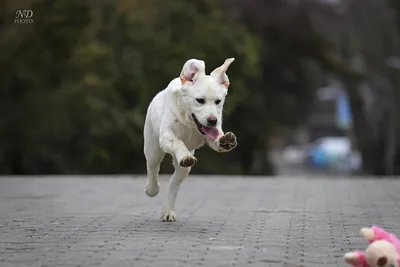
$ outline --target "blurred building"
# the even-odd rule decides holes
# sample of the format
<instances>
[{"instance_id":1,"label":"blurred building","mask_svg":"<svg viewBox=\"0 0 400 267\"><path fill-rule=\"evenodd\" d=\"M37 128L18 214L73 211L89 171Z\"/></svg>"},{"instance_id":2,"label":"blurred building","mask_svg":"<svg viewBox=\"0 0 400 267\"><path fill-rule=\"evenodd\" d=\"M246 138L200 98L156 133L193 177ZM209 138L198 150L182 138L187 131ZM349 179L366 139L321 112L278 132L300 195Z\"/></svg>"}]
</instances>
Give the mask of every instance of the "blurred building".
<instances>
[{"instance_id":1,"label":"blurred building","mask_svg":"<svg viewBox=\"0 0 400 267\"><path fill-rule=\"evenodd\" d=\"M292 141L288 143L295 145L303 145L314 141L320 138L328 136L346 136L350 135L351 127L351 115L349 105L340 82L332 80L328 86L319 88L314 95L313 104L313 108L309 115L305 124L298 128L295 132Z\"/></svg>"},{"instance_id":2,"label":"blurred building","mask_svg":"<svg viewBox=\"0 0 400 267\"><path fill-rule=\"evenodd\" d=\"M351 125L351 115L349 105L343 88L339 82L335 80L331 80L330 84L317 90L314 101L313 109L308 118L307 128L310 142L326 136L348 136Z\"/></svg>"},{"instance_id":3,"label":"blurred building","mask_svg":"<svg viewBox=\"0 0 400 267\"><path fill-rule=\"evenodd\" d=\"M336 80L331 80L328 86L319 88L316 92L313 101L313 107L312 111L309 115L306 123L295 131L292 141L285 148L282 152L282 160L285 164L280 168L295 169L294 173L305 172L312 170L337 173L353 173L358 171L360 167L360 154L354 148L354 139L352 129L352 116L348 99L344 89L340 82Z\"/></svg>"}]
</instances>

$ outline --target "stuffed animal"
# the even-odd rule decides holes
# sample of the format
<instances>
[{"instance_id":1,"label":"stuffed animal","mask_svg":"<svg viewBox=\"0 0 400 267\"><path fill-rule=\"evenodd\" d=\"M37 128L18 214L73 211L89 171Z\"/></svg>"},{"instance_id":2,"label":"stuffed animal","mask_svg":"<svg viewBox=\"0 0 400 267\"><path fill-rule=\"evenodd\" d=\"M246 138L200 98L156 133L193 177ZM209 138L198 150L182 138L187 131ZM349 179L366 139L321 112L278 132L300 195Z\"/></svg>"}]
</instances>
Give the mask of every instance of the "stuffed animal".
<instances>
[{"instance_id":1,"label":"stuffed animal","mask_svg":"<svg viewBox=\"0 0 400 267\"><path fill-rule=\"evenodd\" d=\"M381 228L376 226L372 226L371 228L362 228L360 232L363 237L368 241L369 241L369 245L365 251L366 252L360 251L349 252L344 255L345 261L355 267L400 267L400 242L398 238L393 234L388 232Z\"/></svg>"}]
</instances>

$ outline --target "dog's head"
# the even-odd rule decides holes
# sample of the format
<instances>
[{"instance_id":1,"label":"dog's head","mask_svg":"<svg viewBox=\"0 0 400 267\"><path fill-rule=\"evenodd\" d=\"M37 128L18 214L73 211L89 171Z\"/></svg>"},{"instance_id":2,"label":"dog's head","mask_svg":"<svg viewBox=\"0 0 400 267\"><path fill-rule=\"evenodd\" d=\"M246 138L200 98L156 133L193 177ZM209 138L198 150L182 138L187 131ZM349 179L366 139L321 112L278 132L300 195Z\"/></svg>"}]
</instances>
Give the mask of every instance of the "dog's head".
<instances>
[{"instance_id":1,"label":"dog's head","mask_svg":"<svg viewBox=\"0 0 400 267\"><path fill-rule=\"evenodd\" d=\"M218 137L222 122L222 112L225 99L228 92L229 80L226 72L229 66L234 60L234 58L230 58L225 60L224 64L214 70L210 75L206 75L205 70L205 65L204 61L193 59L188 60L184 65L180 77L181 83L182 85L179 91L181 99L181 106L183 106L187 117L189 117L196 124L198 131L202 134L214 139Z\"/></svg>"}]
</instances>

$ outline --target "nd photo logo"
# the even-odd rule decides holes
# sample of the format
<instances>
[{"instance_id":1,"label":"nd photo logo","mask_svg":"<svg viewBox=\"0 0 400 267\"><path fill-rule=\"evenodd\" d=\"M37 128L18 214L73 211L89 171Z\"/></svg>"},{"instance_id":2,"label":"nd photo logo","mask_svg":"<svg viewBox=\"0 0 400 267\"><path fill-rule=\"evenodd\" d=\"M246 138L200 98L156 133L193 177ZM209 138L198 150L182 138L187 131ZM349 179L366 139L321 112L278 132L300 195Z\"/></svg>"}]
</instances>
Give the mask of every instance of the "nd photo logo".
<instances>
[{"instance_id":1,"label":"nd photo logo","mask_svg":"<svg viewBox=\"0 0 400 267\"><path fill-rule=\"evenodd\" d=\"M26 9L19 9L21 10L17 10L15 14L14 23L19 24L29 24L33 23L33 18L34 13L32 10Z\"/></svg>"}]
</instances>

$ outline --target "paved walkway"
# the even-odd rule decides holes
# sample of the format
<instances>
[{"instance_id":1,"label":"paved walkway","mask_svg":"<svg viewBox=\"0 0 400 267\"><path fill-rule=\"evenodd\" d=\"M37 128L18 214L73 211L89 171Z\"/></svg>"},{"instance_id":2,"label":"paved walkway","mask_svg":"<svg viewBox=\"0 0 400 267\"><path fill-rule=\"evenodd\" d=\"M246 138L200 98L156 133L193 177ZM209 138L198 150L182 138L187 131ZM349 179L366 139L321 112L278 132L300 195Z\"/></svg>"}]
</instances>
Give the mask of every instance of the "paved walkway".
<instances>
[{"instance_id":1,"label":"paved walkway","mask_svg":"<svg viewBox=\"0 0 400 267\"><path fill-rule=\"evenodd\" d=\"M352 249L363 249L367 244L358 236L359 228L374 223L400 234L400 180L325 178L252 178L196 177L192 176L184 182L177 203L178 221L174 223L164 223L159 220L162 202L165 193L166 177L162 180L161 196L150 200L143 192L144 178L133 179L123 178L54 178L0 178L0 267L47 266L133 266L137 267L148 266L310 266L347 266L342 260L343 254Z\"/></svg>"}]
</instances>

